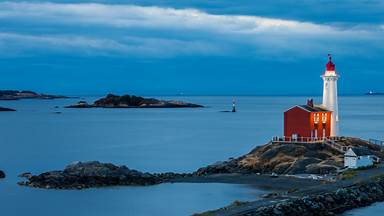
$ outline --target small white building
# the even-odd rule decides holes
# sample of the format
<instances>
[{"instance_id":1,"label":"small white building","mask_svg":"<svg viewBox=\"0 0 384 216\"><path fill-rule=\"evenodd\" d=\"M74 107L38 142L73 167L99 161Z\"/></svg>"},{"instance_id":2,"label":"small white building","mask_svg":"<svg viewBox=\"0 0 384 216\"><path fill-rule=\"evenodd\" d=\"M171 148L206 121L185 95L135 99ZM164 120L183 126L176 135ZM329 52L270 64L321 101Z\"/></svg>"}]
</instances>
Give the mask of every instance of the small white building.
<instances>
[{"instance_id":1,"label":"small white building","mask_svg":"<svg viewBox=\"0 0 384 216\"><path fill-rule=\"evenodd\" d=\"M347 152L344 155L344 166L348 168L354 169L364 167L372 166L377 159L378 158L374 155L372 153L369 149L361 147L356 147L354 148L349 148Z\"/></svg>"}]
</instances>

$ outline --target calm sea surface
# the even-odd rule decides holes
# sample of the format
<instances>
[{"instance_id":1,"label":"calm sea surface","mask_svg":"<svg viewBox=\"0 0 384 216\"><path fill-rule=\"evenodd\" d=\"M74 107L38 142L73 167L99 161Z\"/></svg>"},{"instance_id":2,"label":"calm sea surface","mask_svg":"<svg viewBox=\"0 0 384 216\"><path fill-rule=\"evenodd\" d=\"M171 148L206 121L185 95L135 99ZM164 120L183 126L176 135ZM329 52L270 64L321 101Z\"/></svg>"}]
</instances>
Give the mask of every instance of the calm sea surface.
<instances>
[{"instance_id":1,"label":"calm sea surface","mask_svg":"<svg viewBox=\"0 0 384 216\"><path fill-rule=\"evenodd\" d=\"M247 153L255 146L265 144L273 136L282 134L282 112L293 105L305 102L306 97L236 97L238 105L238 113L224 113L219 111L231 109L232 97L170 97L209 106L201 109L64 109L60 107L77 102L80 99L54 100L38 100L0 101L0 106L16 108L19 112L7 113L0 113L0 168L7 173L7 178L0 181L0 192L1 214L9 216L23 215L50 216L83 216L87 215L100 216L112 216L131 215L135 216L154 215L189 215L193 213L224 206L235 200L256 200L263 191L244 185L214 184L165 184L147 187L116 187L75 191L43 190L17 186L17 175L23 172L30 171L36 174L45 171L59 169L74 161L83 161L96 160L123 165L143 171L154 172L172 171L177 172L191 172L202 166ZM384 97L340 97L341 131L343 135L369 138L384 139ZM380 212L384 210L384 204L378 204L371 207L351 212L347 215L366 215L375 211ZM90 102L96 98L85 98Z\"/></svg>"}]
</instances>

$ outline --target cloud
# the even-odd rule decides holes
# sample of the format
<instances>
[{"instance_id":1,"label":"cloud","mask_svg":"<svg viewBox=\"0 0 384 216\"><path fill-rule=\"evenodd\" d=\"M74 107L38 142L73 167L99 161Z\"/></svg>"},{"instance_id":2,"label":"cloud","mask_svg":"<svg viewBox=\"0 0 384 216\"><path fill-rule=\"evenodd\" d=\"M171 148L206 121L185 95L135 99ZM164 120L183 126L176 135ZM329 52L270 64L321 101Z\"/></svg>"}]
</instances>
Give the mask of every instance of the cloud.
<instances>
[{"instance_id":1,"label":"cloud","mask_svg":"<svg viewBox=\"0 0 384 216\"><path fill-rule=\"evenodd\" d=\"M211 14L195 9L179 9L159 7L147 7L131 5L114 5L90 3L68 4L48 3L2 2L0 6L0 22L7 23L0 30L0 48L22 53L26 50L39 48L62 52L71 51L75 53L91 55L119 55L123 54L158 57L169 57L181 55L247 55L279 57L289 55L304 56L330 52L335 52L346 55L358 55L370 52L383 52L384 48L383 41L384 31L382 26L344 25L319 24L308 22L268 18L257 16L217 14ZM10 39L14 43L4 43Z\"/></svg>"},{"instance_id":2,"label":"cloud","mask_svg":"<svg viewBox=\"0 0 384 216\"><path fill-rule=\"evenodd\" d=\"M104 40L88 38L83 37L65 36L39 36L20 34L8 33L0 33L0 40L3 42L3 46L8 46L4 44L11 44L15 45L15 43L22 41L28 42L24 45L32 48L40 46L41 44L45 44L49 45L53 47L57 46L58 47L67 47L70 49L80 47L95 49L106 49L116 51L121 51L127 48L125 45L109 40Z\"/></svg>"},{"instance_id":3,"label":"cloud","mask_svg":"<svg viewBox=\"0 0 384 216\"><path fill-rule=\"evenodd\" d=\"M35 53L46 54L50 52L57 52L70 54L77 53L90 56L106 56L128 54L134 54L142 56L155 56L159 58L164 58L179 54L188 54L189 52L201 54L208 52L218 52L217 48L212 46L209 44L193 41L183 41L153 38L147 38L125 37L124 39L120 39L120 42L109 39L67 35L31 35L0 32L0 48L3 52L3 54L16 56L23 55L32 55Z\"/></svg>"}]
</instances>

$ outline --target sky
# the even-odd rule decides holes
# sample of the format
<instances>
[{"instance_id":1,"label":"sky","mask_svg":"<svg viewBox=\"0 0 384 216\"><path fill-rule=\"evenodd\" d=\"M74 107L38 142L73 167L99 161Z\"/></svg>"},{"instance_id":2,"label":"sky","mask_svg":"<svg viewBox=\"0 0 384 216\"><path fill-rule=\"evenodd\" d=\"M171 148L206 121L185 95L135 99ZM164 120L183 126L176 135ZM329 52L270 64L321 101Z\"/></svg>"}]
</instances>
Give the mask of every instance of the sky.
<instances>
[{"instance_id":1,"label":"sky","mask_svg":"<svg viewBox=\"0 0 384 216\"><path fill-rule=\"evenodd\" d=\"M0 1L0 89L22 89L48 93L76 95L114 93L119 94L160 95L319 95L323 92L320 75L324 72L328 54L332 53L337 72L341 75L339 82L339 94L362 94L369 90L384 91L384 1L376 0L231 0L106 0L84 1L78 0L24 1Z\"/></svg>"}]
</instances>

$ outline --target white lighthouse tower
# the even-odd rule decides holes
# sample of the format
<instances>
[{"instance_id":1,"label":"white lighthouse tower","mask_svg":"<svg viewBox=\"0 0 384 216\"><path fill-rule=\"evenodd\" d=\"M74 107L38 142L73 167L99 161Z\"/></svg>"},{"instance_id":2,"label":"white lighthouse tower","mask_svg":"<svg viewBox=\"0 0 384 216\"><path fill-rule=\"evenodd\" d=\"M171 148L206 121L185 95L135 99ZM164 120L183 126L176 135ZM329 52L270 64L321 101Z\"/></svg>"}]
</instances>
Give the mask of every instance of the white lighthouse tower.
<instances>
[{"instance_id":1,"label":"white lighthouse tower","mask_svg":"<svg viewBox=\"0 0 384 216\"><path fill-rule=\"evenodd\" d=\"M332 111L331 120L331 130L330 135L333 136L338 136L339 134L338 124L339 122L338 109L338 100L337 81L339 77L335 70L335 65L332 61L332 58L330 54L328 54L329 60L327 64L326 65L326 70L322 76L321 76L323 80L324 85L323 88L323 107L330 111Z\"/></svg>"}]
</instances>

